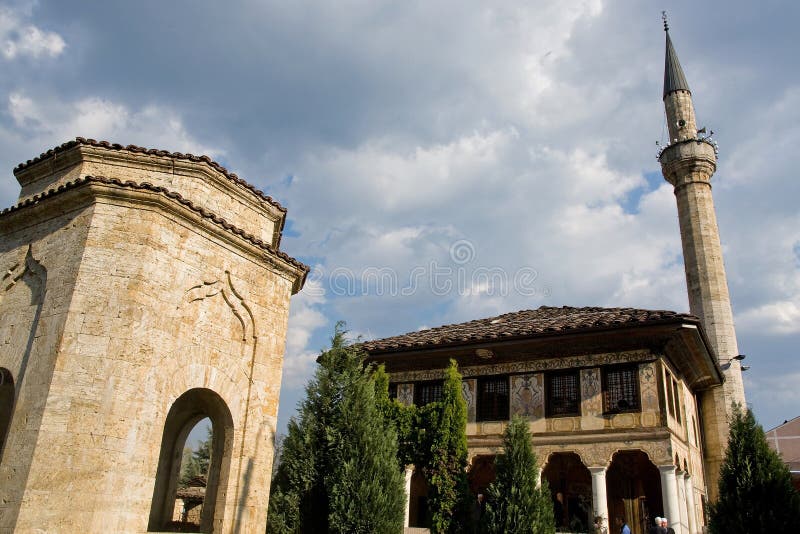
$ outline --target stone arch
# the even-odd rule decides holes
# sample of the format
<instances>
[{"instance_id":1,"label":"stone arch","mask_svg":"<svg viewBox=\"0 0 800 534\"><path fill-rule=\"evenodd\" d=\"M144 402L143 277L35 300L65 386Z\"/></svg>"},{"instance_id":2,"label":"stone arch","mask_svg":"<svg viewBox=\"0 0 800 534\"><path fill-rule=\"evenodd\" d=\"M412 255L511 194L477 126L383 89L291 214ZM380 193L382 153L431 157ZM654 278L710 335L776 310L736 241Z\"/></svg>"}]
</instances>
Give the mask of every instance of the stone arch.
<instances>
[{"instance_id":1,"label":"stone arch","mask_svg":"<svg viewBox=\"0 0 800 534\"><path fill-rule=\"evenodd\" d=\"M609 518L624 517L634 534L643 534L647 532L652 518L663 515L663 507L660 474L658 468L646 451L640 449L616 450L613 456L606 475L608 508Z\"/></svg>"},{"instance_id":2,"label":"stone arch","mask_svg":"<svg viewBox=\"0 0 800 534\"><path fill-rule=\"evenodd\" d=\"M554 451L549 455L542 471L542 479L547 481L552 495L556 527L569 528L573 531L586 532L590 526L593 518L592 487L592 481L591 474L578 452L566 451Z\"/></svg>"},{"instance_id":3,"label":"stone arch","mask_svg":"<svg viewBox=\"0 0 800 534\"><path fill-rule=\"evenodd\" d=\"M470 490L474 495L483 494L491 483L495 480L496 476L495 459L495 455L478 455L473 458L467 477Z\"/></svg>"},{"instance_id":4,"label":"stone arch","mask_svg":"<svg viewBox=\"0 0 800 534\"><path fill-rule=\"evenodd\" d=\"M211 463L208 476L200 525L200 532L216 531L221 527L225 508L225 496L229 478L233 444L234 425L230 410L224 400L214 391L203 388L195 388L187 391L175 400L168 413L165 420L148 526L148 531L164 531L172 518L183 449L189 433L196 423L207 416L212 422L212 442Z\"/></svg>"},{"instance_id":5,"label":"stone arch","mask_svg":"<svg viewBox=\"0 0 800 534\"><path fill-rule=\"evenodd\" d=\"M0 366L0 458L2 458L6 437L10 428L11 418L13 412L15 396L15 390L13 377L10 370Z\"/></svg>"}]
</instances>

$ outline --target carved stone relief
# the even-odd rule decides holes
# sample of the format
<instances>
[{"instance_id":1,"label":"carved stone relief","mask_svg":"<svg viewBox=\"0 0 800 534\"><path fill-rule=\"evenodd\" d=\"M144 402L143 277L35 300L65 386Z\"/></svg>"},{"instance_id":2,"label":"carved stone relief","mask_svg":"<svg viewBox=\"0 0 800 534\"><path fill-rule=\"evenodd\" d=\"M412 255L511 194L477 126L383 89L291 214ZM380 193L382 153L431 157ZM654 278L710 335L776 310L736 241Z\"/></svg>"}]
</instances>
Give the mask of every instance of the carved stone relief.
<instances>
[{"instance_id":1,"label":"carved stone relief","mask_svg":"<svg viewBox=\"0 0 800 534\"><path fill-rule=\"evenodd\" d=\"M544 417L544 395L543 376L541 373L533 374L515 375L511 377L511 414L520 416L529 420L537 420Z\"/></svg>"}]
</instances>

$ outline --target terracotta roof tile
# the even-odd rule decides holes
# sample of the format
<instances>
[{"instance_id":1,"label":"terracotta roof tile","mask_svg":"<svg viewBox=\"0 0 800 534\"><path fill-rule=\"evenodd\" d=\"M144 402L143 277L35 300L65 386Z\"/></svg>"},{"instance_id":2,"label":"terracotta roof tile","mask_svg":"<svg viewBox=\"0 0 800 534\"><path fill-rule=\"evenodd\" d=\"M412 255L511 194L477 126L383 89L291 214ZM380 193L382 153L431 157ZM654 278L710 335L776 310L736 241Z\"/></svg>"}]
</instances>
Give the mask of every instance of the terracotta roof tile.
<instances>
[{"instance_id":1,"label":"terracotta roof tile","mask_svg":"<svg viewBox=\"0 0 800 534\"><path fill-rule=\"evenodd\" d=\"M257 247L272 253L304 272L300 284L301 288L310 268L306 265L274 247L270 244L235 226L216 214L196 205L178 193L146 182L140 183L128 180L124 182L116 178L110 178L94 176L85 176L50 189L42 193L26 199L15 205L0 211L0 217L36 204L45 199L89 183L97 183L133 189L146 190L162 194L167 197L176 201L228 231L241 237Z\"/></svg>"},{"instance_id":2,"label":"terracotta roof tile","mask_svg":"<svg viewBox=\"0 0 800 534\"><path fill-rule=\"evenodd\" d=\"M495 340L499 338L520 338L582 330L601 330L685 319L697 321L692 315L663 310L648 310L631 308L569 307L555 307L543 306L533 310L523 310L488 318L413 332L387 338L364 342L360 346L368 352L387 352L399 350Z\"/></svg>"},{"instance_id":3,"label":"terracotta roof tile","mask_svg":"<svg viewBox=\"0 0 800 534\"><path fill-rule=\"evenodd\" d=\"M281 204L252 185L229 171L206 155L200 155L186 154L142 147L135 145L124 145L80 137L76 137L76 139L62 144L47 151L32 159L18 165L13 169L15 173L46 159L77 146L82 145L144 154L206 163L232 181L242 186L284 213L288 211Z\"/></svg>"}]
</instances>

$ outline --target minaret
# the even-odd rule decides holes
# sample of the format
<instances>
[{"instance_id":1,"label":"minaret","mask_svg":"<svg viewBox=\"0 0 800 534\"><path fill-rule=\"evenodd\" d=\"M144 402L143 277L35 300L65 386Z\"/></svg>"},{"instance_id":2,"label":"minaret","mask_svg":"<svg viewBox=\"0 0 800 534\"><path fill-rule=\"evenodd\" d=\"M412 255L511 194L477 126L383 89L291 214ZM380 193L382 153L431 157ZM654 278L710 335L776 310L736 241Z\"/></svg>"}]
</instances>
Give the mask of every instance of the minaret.
<instances>
[{"instance_id":1,"label":"minaret","mask_svg":"<svg viewBox=\"0 0 800 534\"><path fill-rule=\"evenodd\" d=\"M664 178L673 185L677 203L690 309L691 313L699 317L723 371L724 385L705 393L701 399L701 413L705 436L708 490L712 499L716 498L717 482L728 436L728 418L733 403L745 404L740 361L734 358L739 354L712 195L711 178L716 168L716 147L709 139L698 135L691 93L670 37L665 16L666 50L663 97L670 140L659 156Z\"/></svg>"}]
</instances>

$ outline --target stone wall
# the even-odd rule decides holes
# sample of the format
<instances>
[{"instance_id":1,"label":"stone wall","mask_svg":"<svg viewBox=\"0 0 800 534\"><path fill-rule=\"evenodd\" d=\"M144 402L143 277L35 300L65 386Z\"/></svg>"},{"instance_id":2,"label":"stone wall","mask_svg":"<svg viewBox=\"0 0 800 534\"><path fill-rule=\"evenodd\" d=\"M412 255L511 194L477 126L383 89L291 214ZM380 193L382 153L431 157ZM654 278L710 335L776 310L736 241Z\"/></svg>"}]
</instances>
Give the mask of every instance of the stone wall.
<instances>
[{"instance_id":1,"label":"stone wall","mask_svg":"<svg viewBox=\"0 0 800 534\"><path fill-rule=\"evenodd\" d=\"M273 448L290 295L302 285L304 267L268 249L279 221L261 217L269 239L263 247L160 190L109 183L86 182L0 216L1 241L0 268L17 273L21 261L32 266L2 298L0 306L19 319L18 324L1 329L3 348L0 364L14 372L19 395L0 470L4 507L0 524L1 532L147 532L166 416L177 398L194 387L209 390L222 398L234 421L224 447L230 458L229 474L220 487L214 532L261 531L265 528ZM227 201L222 188L211 197L224 220L249 225L248 218L259 210L262 200L234 194ZM92 170L107 176L121 169L136 169L116 178L156 180L133 154L125 154L125 165ZM205 200L202 180L194 192L183 186L181 196L200 195L195 204ZM47 274L43 292L35 278L40 271ZM23 374L20 363L29 353L32 364ZM249 201L249 211L241 209L243 199Z\"/></svg>"}]
</instances>

